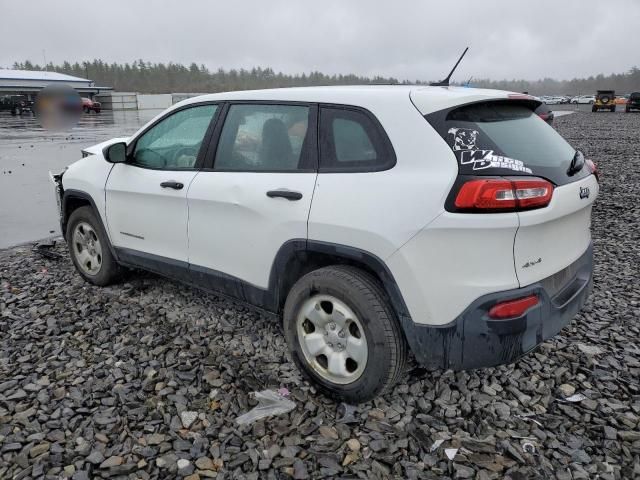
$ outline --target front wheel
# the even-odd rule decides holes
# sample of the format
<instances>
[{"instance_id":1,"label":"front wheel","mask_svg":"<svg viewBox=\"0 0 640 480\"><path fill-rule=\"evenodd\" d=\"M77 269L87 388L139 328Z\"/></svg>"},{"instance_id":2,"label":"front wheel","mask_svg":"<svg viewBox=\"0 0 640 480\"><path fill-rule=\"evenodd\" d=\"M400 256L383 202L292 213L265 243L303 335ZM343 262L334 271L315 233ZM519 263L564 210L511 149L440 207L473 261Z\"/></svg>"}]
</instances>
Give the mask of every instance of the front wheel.
<instances>
[{"instance_id":1,"label":"front wheel","mask_svg":"<svg viewBox=\"0 0 640 480\"><path fill-rule=\"evenodd\" d=\"M348 266L333 266L319 269L304 276L293 286L286 300L283 317L285 333L291 355L298 368L328 396L353 403L368 401L392 387L404 371L407 355L406 341L394 313L382 288L375 278L360 269Z\"/></svg>"},{"instance_id":2,"label":"front wheel","mask_svg":"<svg viewBox=\"0 0 640 480\"><path fill-rule=\"evenodd\" d=\"M597 112L598 108L597 110L597 107L593 106L591 110L593 112Z\"/></svg>"},{"instance_id":3,"label":"front wheel","mask_svg":"<svg viewBox=\"0 0 640 480\"><path fill-rule=\"evenodd\" d=\"M121 270L111 252L109 241L95 213L91 207L86 206L76 209L70 216L67 227L66 236L69 252L76 270L88 282L96 285L105 286L111 284L120 277Z\"/></svg>"}]
</instances>

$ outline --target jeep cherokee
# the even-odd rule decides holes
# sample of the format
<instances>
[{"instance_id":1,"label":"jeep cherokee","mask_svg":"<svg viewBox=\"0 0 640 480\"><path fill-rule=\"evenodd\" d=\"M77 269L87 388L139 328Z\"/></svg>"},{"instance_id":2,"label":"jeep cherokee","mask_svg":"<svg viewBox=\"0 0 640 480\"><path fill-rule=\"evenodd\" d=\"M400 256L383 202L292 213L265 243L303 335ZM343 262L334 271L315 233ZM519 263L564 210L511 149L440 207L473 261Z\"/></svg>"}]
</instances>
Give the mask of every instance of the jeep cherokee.
<instances>
[{"instance_id":1,"label":"jeep cherokee","mask_svg":"<svg viewBox=\"0 0 640 480\"><path fill-rule=\"evenodd\" d=\"M186 100L166 110L129 138L117 138L83 150L83 158L52 178L57 192L61 224L75 268L86 281L103 286L118 280L124 268L141 268L237 299L281 317L291 356L301 371L328 395L353 402L369 400L392 386L404 370L408 352L427 367L461 369L487 367L515 361L566 326L584 304L592 283L591 208L599 190L595 167L534 113L540 102L527 95L471 88L400 86L295 88L212 94Z\"/></svg>"}]
</instances>

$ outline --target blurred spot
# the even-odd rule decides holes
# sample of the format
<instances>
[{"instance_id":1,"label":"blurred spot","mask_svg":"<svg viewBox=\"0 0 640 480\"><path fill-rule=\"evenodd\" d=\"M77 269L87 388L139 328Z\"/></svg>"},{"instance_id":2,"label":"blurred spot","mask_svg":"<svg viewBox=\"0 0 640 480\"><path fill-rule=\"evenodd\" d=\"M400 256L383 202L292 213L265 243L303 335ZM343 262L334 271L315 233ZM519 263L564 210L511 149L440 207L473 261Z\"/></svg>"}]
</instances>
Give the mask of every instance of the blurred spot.
<instances>
[{"instance_id":1,"label":"blurred spot","mask_svg":"<svg viewBox=\"0 0 640 480\"><path fill-rule=\"evenodd\" d=\"M69 86L63 85L49 85L39 92L35 104L36 114L39 122L42 127L48 130L54 130L58 131L71 129L78 123L82 110L82 101L79 95L74 89Z\"/></svg>"}]
</instances>

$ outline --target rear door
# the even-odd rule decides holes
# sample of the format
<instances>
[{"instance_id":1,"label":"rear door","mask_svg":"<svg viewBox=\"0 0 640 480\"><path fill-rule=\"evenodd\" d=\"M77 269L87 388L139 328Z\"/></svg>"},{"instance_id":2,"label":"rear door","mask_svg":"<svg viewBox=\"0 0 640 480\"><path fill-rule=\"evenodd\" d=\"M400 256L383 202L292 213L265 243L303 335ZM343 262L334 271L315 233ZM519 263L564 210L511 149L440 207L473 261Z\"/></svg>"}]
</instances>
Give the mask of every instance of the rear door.
<instances>
[{"instance_id":1,"label":"rear door","mask_svg":"<svg viewBox=\"0 0 640 480\"><path fill-rule=\"evenodd\" d=\"M187 225L188 210L186 197L189 186L196 175L204 158L201 146L217 109L216 104L190 106L170 113L137 137L130 146L130 160L125 163L114 164L106 184L106 215L109 232L114 246L138 257L141 253L183 262L186 269L188 258Z\"/></svg>"},{"instance_id":2,"label":"rear door","mask_svg":"<svg viewBox=\"0 0 640 480\"><path fill-rule=\"evenodd\" d=\"M193 277L200 283L212 282L212 287L219 287L222 280L235 293L248 291L243 288L237 289L241 282L263 289L268 288L269 277L276 254L282 245L290 240L307 238L307 222L317 174L317 146L316 142L317 108L313 105L297 103L281 103L248 102L230 104L226 107L224 123L216 129L217 147L209 169L198 174L192 183L189 192L189 255Z\"/></svg>"},{"instance_id":3,"label":"rear door","mask_svg":"<svg viewBox=\"0 0 640 480\"><path fill-rule=\"evenodd\" d=\"M504 100L476 103L426 115L429 121L450 144L459 162L459 174L461 178L488 177L514 178L533 177L546 179L554 185L550 203L543 208L518 211L519 225L515 235L513 253L516 272L520 285L525 286L550 276L571 264L586 251L590 243L591 207L598 193L598 183L581 154L571 147L556 131L533 112L536 105L528 102Z\"/></svg>"}]
</instances>

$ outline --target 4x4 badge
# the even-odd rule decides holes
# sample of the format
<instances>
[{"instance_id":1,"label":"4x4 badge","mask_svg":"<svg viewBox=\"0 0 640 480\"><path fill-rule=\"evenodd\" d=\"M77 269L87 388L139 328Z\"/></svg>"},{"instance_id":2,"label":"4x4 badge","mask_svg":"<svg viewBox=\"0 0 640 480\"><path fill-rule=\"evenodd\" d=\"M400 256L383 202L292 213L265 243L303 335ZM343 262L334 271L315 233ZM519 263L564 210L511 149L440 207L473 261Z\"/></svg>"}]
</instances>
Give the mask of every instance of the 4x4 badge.
<instances>
[{"instance_id":1,"label":"4x4 badge","mask_svg":"<svg viewBox=\"0 0 640 480\"><path fill-rule=\"evenodd\" d=\"M580 191L579 195L580 199L584 199L589 197L590 195L590 191L589 187L580 187Z\"/></svg>"}]
</instances>

